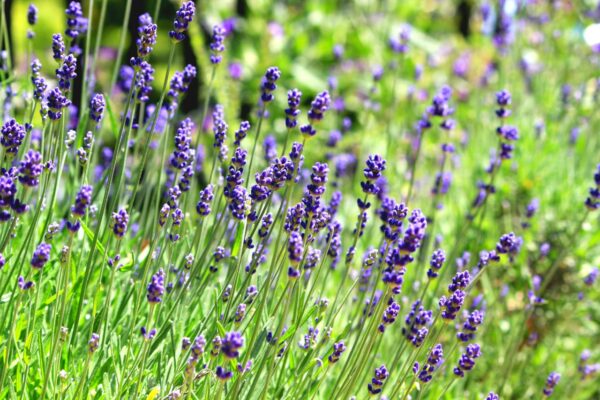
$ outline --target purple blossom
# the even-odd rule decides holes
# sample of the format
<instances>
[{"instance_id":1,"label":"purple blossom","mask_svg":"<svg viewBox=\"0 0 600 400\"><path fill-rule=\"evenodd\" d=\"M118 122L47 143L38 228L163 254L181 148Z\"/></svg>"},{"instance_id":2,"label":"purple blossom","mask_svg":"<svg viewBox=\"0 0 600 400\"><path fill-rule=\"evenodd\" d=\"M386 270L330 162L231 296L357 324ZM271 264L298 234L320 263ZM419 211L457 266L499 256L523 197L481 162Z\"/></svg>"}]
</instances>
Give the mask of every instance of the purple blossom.
<instances>
[{"instance_id":1,"label":"purple blossom","mask_svg":"<svg viewBox=\"0 0 600 400\"><path fill-rule=\"evenodd\" d=\"M556 385L557 385L560 380L561 376L559 373L555 372L551 372L548 377L544 388L543 391L544 396L549 397L552 395Z\"/></svg>"},{"instance_id":2,"label":"purple blossom","mask_svg":"<svg viewBox=\"0 0 600 400\"><path fill-rule=\"evenodd\" d=\"M18 178L19 182L28 187L37 187L39 183L39 178L43 171L44 167L42 161L42 157L40 153L34 150L29 150L24 156L19 165L19 176Z\"/></svg>"},{"instance_id":3,"label":"purple blossom","mask_svg":"<svg viewBox=\"0 0 600 400\"><path fill-rule=\"evenodd\" d=\"M475 360L481 356L480 346L477 344L469 344L466 348L465 353L461 355L458 365L453 371L455 375L461 378L465 377L465 372L472 370L475 364Z\"/></svg>"},{"instance_id":4,"label":"purple blossom","mask_svg":"<svg viewBox=\"0 0 600 400\"><path fill-rule=\"evenodd\" d=\"M426 363L424 363L418 375L418 379L423 383L428 383L432 378L434 373L443 362L443 349L441 344L436 344L432 349L429 355Z\"/></svg>"},{"instance_id":5,"label":"purple blossom","mask_svg":"<svg viewBox=\"0 0 600 400\"><path fill-rule=\"evenodd\" d=\"M234 359L239 357L239 351L244 345L244 339L239 332L232 331L226 333L225 337L222 339L221 350L224 356L229 359Z\"/></svg>"},{"instance_id":6,"label":"purple blossom","mask_svg":"<svg viewBox=\"0 0 600 400\"><path fill-rule=\"evenodd\" d=\"M265 104L274 100L274 95L272 94L277 88L276 82L280 78L281 74L280 70L276 67L269 67L266 71L261 84L261 100Z\"/></svg>"},{"instance_id":7,"label":"purple blossom","mask_svg":"<svg viewBox=\"0 0 600 400\"><path fill-rule=\"evenodd\" d=\"M146 296L149 303L154 304L162 302L162 296L165 292L164 281L165 277L165 273L163 269L160 269L157 273L153 275L151 281L147 287L147 294Z\"/></svg>"},{"instance_id":8,"label":"purple blossom","mask_svg":"<svg viewBox=\"0 0 600 400\"><path fill-rule=\"evenodd\" d=\"M125 209L121 209L117 212L113 212L111 220L111 227L116 238L120 239L124 236L127 231L129 220L129 215Z\"/></svg>"},{"instance_id":9,"label":"purple blossom","mask_svg":"<svg viewBox=\"0 0 600 400\"><path fill-rule=\"evenodd\" d=\"M176 16L173 25L173 30L169 31L169 35L175 43L182 41L186 38L186 32L195 15L195 5L193 1L188 1L183 3L176 13Z\"/></svg>"},{"instance_id":10,"label":"purple blossom","mask_svg":"<svg viewBox=\"0 0 600 400\"><path fill-rule=\"evenodd\" d=\"M43 242L38 245L38 246L34 252L31 261L31 266L35 269L42 269L49 260L52 247L50 244Z\"/></svg>"},{"instance_id":11,"label":"purple blossom","mask_svg":"<svg viewBox=\"0 0 600 400\"><path fill-rule=\"evenodd\" d=\"M212 64L219 64L222 60L222 56L219 54L225 51L224 41L225 37L225 32L224 28L220 25L214 25L213 27L212 40L210 44L210 48L211 52L210 60Z\"/></svg>"},{"instance_id":12,"label":"purple blossom","mask_svg":"<svg viewBox=\"0 0 600 400\"><path fill-rule=\"evenodd\" d=\"M105 100L103 94L95 94L90 101L90 118L98 123L102 120L105 108Z\"/></svg>"},{"instance_id":13,"label":"purple blossom","mask_svg":"<svg viewBox=\"0 0 600 400\"><path fill-rule=\"evenodd\" d=\"M0 139L0 143L4 148L9 157L14 157L18 151L18 150L24 139L26 134L25 128L21 125L17 123L14 119L10 119L6 122L5 122L0 131L1 135Z\"/></svg>"},{"instance_id":14,"label":"purple blossom","mask_svg":"<svg viewBox=\"0 0 600 400\"><path fill-rule=\"evenodd\" d=\"M385 365L381 365L381 366L375 369L373 379L372 377L371 383L368 384L368 390L372 396L382 392L382 388L386 380L389 376L389 373Z\"/></svg>"}]
</instances>

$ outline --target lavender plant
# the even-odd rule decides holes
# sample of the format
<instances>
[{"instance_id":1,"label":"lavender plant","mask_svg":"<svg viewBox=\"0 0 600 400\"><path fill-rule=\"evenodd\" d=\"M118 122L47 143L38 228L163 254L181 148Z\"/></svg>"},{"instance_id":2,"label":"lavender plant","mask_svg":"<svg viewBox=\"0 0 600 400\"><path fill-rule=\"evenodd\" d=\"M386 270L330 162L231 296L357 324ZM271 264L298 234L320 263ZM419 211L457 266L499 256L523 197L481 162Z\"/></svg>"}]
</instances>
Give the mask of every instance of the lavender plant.
<instances>
[{"instance_id":1,"label":"lavender plant","mask_svg":"<svg viewBox=\"0 0 600 400\"><path fill-rule=\"evenodd\" d=\"M408 2L388 2L385 14L367 2L342 5L330 0L305 4L160 2L70 1L59 19L52 1L0 9L0 399L223 399L410 399L598 398L599 362L597 211L600 207L599 142L595 135L600 87L596 69L600 39L593 36L600 9L566 2L437 2L426 7ZM114 28L107 7L125 7L121 26Z\"/></svg>"}]
</instances>

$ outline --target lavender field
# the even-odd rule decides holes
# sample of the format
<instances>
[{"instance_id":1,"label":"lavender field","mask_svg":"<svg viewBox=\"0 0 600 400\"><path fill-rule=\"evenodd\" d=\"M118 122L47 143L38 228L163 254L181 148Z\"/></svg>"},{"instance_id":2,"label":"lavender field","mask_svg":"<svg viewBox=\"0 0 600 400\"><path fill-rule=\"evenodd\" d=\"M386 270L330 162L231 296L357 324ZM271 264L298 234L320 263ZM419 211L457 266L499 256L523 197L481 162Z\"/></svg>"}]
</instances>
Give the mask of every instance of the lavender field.
<instances>
[{"instance_id":1,"label":"lavender field","mask_svg":"<svg viewBox=\"0 0 600 400\"><path fill-rule=\"evenodd\" d=\"M0 35L0 399L368 399L600 399L600 233L598 229L600 201L600 6L597 0L310 0L306 1L232 0L200 2L173 0L1 0Z\"/></svg>"}]
</instances>

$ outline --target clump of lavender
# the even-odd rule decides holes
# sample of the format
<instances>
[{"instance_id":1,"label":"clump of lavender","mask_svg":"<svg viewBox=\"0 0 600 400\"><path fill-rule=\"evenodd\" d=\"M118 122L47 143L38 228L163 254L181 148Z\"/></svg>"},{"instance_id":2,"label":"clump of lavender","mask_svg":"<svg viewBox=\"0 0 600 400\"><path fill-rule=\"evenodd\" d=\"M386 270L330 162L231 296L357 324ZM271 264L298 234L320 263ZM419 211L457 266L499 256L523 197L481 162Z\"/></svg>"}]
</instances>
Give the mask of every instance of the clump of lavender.
<instances>
[{"instance_id":1,"label":"clump of lavender","mask_svg":"<svg viewBox=\"0 0 600 400\"><path fill-rule=\"evenodd\" d=\"M322 120L326 111L330 108L331 100L329 93L326 91L322 91L324 92L319 93L311 103L311 107L308 112L308 116L309 124L304 125L300 127L300 131L305 139L313 138L316 134L316 130L314 127L314 125Z\"/></svg>"},{"instance_id":2,"label":"clump of lavender","mask_svg":"<svg viewBox=\"0 0 600 400\"><path fill-rule=\"evenodd\" d=\"M38 59L34 59L31 63L31 81L33 85L34 89L33 93L33 97L36 102L40 102L43 100L45 92L48 86L45 80L41 75L40 70L41 72L42 64Z\"/></svg>"},{"instance_id":3,"label":"clump of lavender","mask_svg":"<svg viewBox=\"0 0 600 400\"><path fill-rule=\"evenodd\" d=\"M213 189L213 185L209 185L200 191L199 200L196 206L196 211L200 217L205 217L209 215L211 211L211 203L214 197Z\"/></svg>"},{"instance_id":4,"label":"clump of lavender","mask_svg":"<svg viewBox=\"0 0 600 400\"><path fill-rule=\"evenodd\" d=\"M581 353L579 362L578 366L578 370L581 376L581 380L585 380L590 379L596 376L600 371L600 363L590 364L588 362L591 356L591 352L586 349Z\"/></svg>"},{"instance_id":5,"label":"clump of lavender","mask_svg":"<svg viewBox=\"0 0 600 400\"><path fill-rule=\"evenodd\" d=\"M441 317L446 320L453 320L455 319L463 304L466 296L465 292L459 289L455 291L447 298L446 296L442 296L439 301L439 305L442 310Z\"/></svg>"},{"instance_id":6,"label":"clump of lavender","mask_svg":"<svg viewBox=\"0 0 600 400\"><path fill-rule=\"evenodd\" d=\"M61 119L62 115L62 110L67 107L71 105L71 101L65 97L59 88L55 88L49 92L47 97L48 115L51 120L55 121Z\"/></svg>"},{"instance_id":7,"label":"clump of lavender","mask_svg":"<svg viewBox=\"0 0 600 400\"><path fill-rule=\"evenodd\" d=\"M288 257L291 265L288 269L288 277L292 279L299 277L300 273L297 267L302 260L303 252L304 252L303 241L301 234L297 231L293 231L290 235L288 242Z\"/></svg>"},{"instance_id":8,"label":"clump of lavender","mask_svg":"<svg viewBox=\"0 0 600 400\"><path fill-rule=\"evenodd\" d=\"M147 12L138 17L138 38L136 39L137 53L138 58L131 59L131 63L134 67L139 65L142 59L147 57L152 51L157 39L157 25L153 23L152 17Z\"/></svg>"},{"instance_id":9,"label":"clump of lavender","mask_svg":"<svg viewBox=\"0 0 600 400\"><path fill-rule=\"evenodd\" d=\"M503 120L511 115L511 111L508 107L511 105L512 99L510 94L507 90L502 90L496 94L497 104L499 107L496 111L496 115L501 119L502 123L497 129L497 133L500 141L500 161L510 159L512 158L512 153L514 149L514 145L511 143L517 140L519 136L517 128L508 125L504 125Z\"/></svg>"}]
</instances>

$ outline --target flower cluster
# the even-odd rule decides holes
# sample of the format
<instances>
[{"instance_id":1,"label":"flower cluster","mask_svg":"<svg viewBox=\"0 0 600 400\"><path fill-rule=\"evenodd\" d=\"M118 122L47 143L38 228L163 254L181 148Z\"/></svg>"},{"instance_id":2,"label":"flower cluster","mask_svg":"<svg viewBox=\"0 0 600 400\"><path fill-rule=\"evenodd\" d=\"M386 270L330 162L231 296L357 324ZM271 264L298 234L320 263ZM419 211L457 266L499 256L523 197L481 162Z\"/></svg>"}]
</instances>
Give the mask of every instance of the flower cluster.
<instances>
[{"instance_id":1,"label":"flower cluster","mask_svg":"<svg viewBox=\"0 0 600 400\"><path fill-rule=\"evenodd\" d=\"M173 25L173 29L169 33L170 38L175 42L183 41L186 37L186 32L195 15L195 3L192 1L188 1L183 3L176 13L176 16Z\"/></svg>"},{"instance_id":2,"label":"flower cluster","mask_svg":"<svg viewBox=\"0 0 600 400\"><path fill-rule=\"evenodd\" d=\"M382 392L382 388L385 382L389 375L389 373L385 365L381 365L381 366L375 369L373 379L372 377L371 383L368 384L368 390L371 395L376 395Z\"/></svg>"},{"instance_id":3,"label":"flower cluster","mask_svg":"<svg viewBox=\"0 0 600 400\"><path fill-rule=\"evenodd\" d=\"M427 362L423 364L418 374L418 379L423 383L428 383L432 378L434 373L439 367L443 362L443 349L441 344L436 344L432 349L428 357Z\"/></svg>"},{"instance_id":4,"label":"flower cluster","mask_svg":"<svg viewBox=\"0 0 600 400\"><path fill-rule=\"evenodd\" d=\"M471 371L475 364L475 360L481 356L480 346L477 344L469 344L466 348L465 353L461 356L457 367L455 367L453 371L455 375L461 378L465 377L465 372Z\"/></svg>"}]
</instances>

